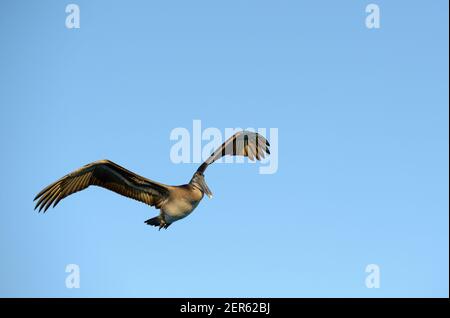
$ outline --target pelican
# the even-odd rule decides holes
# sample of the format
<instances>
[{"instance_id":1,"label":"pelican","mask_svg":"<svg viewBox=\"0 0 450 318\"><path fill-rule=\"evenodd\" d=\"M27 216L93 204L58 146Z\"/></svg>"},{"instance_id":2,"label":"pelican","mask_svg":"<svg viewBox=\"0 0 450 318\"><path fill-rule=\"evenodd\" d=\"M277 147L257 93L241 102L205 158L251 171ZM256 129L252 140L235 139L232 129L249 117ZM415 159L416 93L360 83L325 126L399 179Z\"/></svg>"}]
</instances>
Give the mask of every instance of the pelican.
<instances>
[{"instance_id":1,"label":"pelican","mask_svg":"<svg viewBox=\"0 0 450 318\"><path fill-rule=\"evenodd\" d=\"M188 184L173 186L163 184L140 176L109 160L99 160L86 165L68 174L45 188L36 195L34 201L38 200L35 207L44 212L53 204L53 208L65 197L87 188L92 185L101 187L152 206L160 210L159 215L145 221L146 224L166 229L173 223L189 215L198 205L203 198L205 194L211 199L212 193L205 181L204 172L208 166L226 155L247 157L251 160L264 158L266 154L270 154L268 141L260 134L248 131L241 131L236 133L228 139L205 160L199 167Z\"/></svg>"}]
</instances>

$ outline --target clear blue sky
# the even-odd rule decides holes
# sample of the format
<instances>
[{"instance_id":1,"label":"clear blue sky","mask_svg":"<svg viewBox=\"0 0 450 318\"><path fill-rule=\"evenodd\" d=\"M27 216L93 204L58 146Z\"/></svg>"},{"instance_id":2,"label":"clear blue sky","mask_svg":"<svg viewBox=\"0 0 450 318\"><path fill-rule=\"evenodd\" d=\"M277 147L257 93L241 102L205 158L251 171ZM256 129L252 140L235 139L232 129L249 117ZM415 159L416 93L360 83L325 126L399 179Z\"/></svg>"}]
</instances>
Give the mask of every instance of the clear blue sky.
<instances>
[{"instance_id":1,"label":"clear blue sky","mask_svg":"<svg viewBox=\"0 0 450 318\"><path fill-rule=\"evenodd\" d=\"M448 1L375 1L381 8L381 29L371 31L365 27L365 1L79 1L82 27L76 31L65 28L65 1L2 1L0 5L0 88L1 202L0 225L0 296L246 296L331 297L432 296L449 297L449 239ZM215 165L207 170L206 178L215 198L204 199L192 215L160 233L143 222L158 213L155 209L99 188L91 188L68 198L44 215L35 213L32 199L43 187L80 166L106 157L144 176L172 185L188 182L197 164L173 164L170 160L170 133L176 126L191 129L193 119L201 119L203 127L244 127L279 128L279 165L277 174L258 175L258 165ZM381 266L381 289L370 289L365 287L365 266L372 263ZM81 268L81 289L65 288L65 267L72 262Z\"/></svg>"}]
</instances>

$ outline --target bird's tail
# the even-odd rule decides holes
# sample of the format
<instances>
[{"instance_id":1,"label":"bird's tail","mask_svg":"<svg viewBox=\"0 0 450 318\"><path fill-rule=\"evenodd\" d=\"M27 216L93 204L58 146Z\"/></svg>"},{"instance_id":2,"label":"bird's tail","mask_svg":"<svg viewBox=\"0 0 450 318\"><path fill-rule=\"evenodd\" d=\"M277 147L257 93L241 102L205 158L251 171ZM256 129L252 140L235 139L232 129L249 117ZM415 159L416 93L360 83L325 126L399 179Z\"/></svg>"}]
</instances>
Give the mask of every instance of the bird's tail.
<instances>
[{"instance_id":1,"label":"bird's tail","mask_svg":"<svg viewBox=\"0 0 450 318\"><path fill-rule=\"evenodd\" d=\"M152 218L145 221L146 224L153 226L160 226L160 217L158 216L153 218Z\"/></svg>"}]
</instances>

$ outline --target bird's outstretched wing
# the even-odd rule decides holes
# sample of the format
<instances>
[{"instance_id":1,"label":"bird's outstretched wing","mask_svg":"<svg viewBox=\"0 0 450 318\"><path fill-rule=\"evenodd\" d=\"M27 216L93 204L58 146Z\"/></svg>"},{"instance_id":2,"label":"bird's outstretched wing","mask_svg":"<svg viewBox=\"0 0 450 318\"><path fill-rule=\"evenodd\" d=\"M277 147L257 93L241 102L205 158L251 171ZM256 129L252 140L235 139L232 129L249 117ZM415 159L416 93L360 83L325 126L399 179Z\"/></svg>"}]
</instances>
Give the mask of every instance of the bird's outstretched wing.
<instances>
[{"instance_id":1,"label":"bird's outstretched wing","mask_svg":"<svg viewBox=\"0 0 450 318\"><path fill-rule=\"evenodd\" d=\"M251 160L265 158L266 153L270 154L269 148L270 146L269 142L261 135L257 133L248 131L241 131L236 133L223 143L219 148L215 150L207 160L199 167L197 171L203 173L209 165L222 157L227 155L234 156L243 156L247 157Z\"/></svg>"},{"instance_id":2,"label":"bird's outstretched wing","mask_svg":"<svg viewBox=\"0 0 450 318\"><path fill-rule=\"evenodd\" d=\"M89 164L65 176L52 184L48 186L38 193L34 200L38 200L35 209L38 208L40 212L44 207L44 213L53 203L53 208L58 204L60 200L74 193L85 189L91 185L99 186L155 207L159 208L169 194L168 186L150 180L136 174L108 160L101 160Z\"/></svg>"}]
</instances>

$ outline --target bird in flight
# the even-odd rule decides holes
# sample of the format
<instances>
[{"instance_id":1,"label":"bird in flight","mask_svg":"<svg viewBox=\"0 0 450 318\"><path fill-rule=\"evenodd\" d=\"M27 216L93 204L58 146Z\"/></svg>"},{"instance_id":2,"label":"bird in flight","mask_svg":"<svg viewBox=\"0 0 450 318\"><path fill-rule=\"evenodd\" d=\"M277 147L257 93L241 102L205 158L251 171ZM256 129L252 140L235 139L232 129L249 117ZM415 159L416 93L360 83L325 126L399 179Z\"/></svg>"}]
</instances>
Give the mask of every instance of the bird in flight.
<instances>
[{"instance_id":1,"label":"bird in flight","mask_svg":"<svg viewBox=\"0 0 450 318\"><path fill-rule=\"evenodd\" d=\"M247 157L251 160L264 158L266 154L270 154L269 148L270 144L264 137L257 133L246 131L241 131L236 133L227 140L217 149L199 167L188 184L177 186L166 185L140 176L108 160L99 160L86 165L70 173L48 186L38 193L34 200L38 200L35 207L44 212L53 204L53 208L63 199L72 194L85 189L91 185L102 187L127 197L143 202L160 210L160 214L146 221L146 224L166 229L174 222L188 216L197 206L205 194L211 198L212 194L205 181L204 172L208 166L225 155Z\"/></svg>"}]
</instances>

